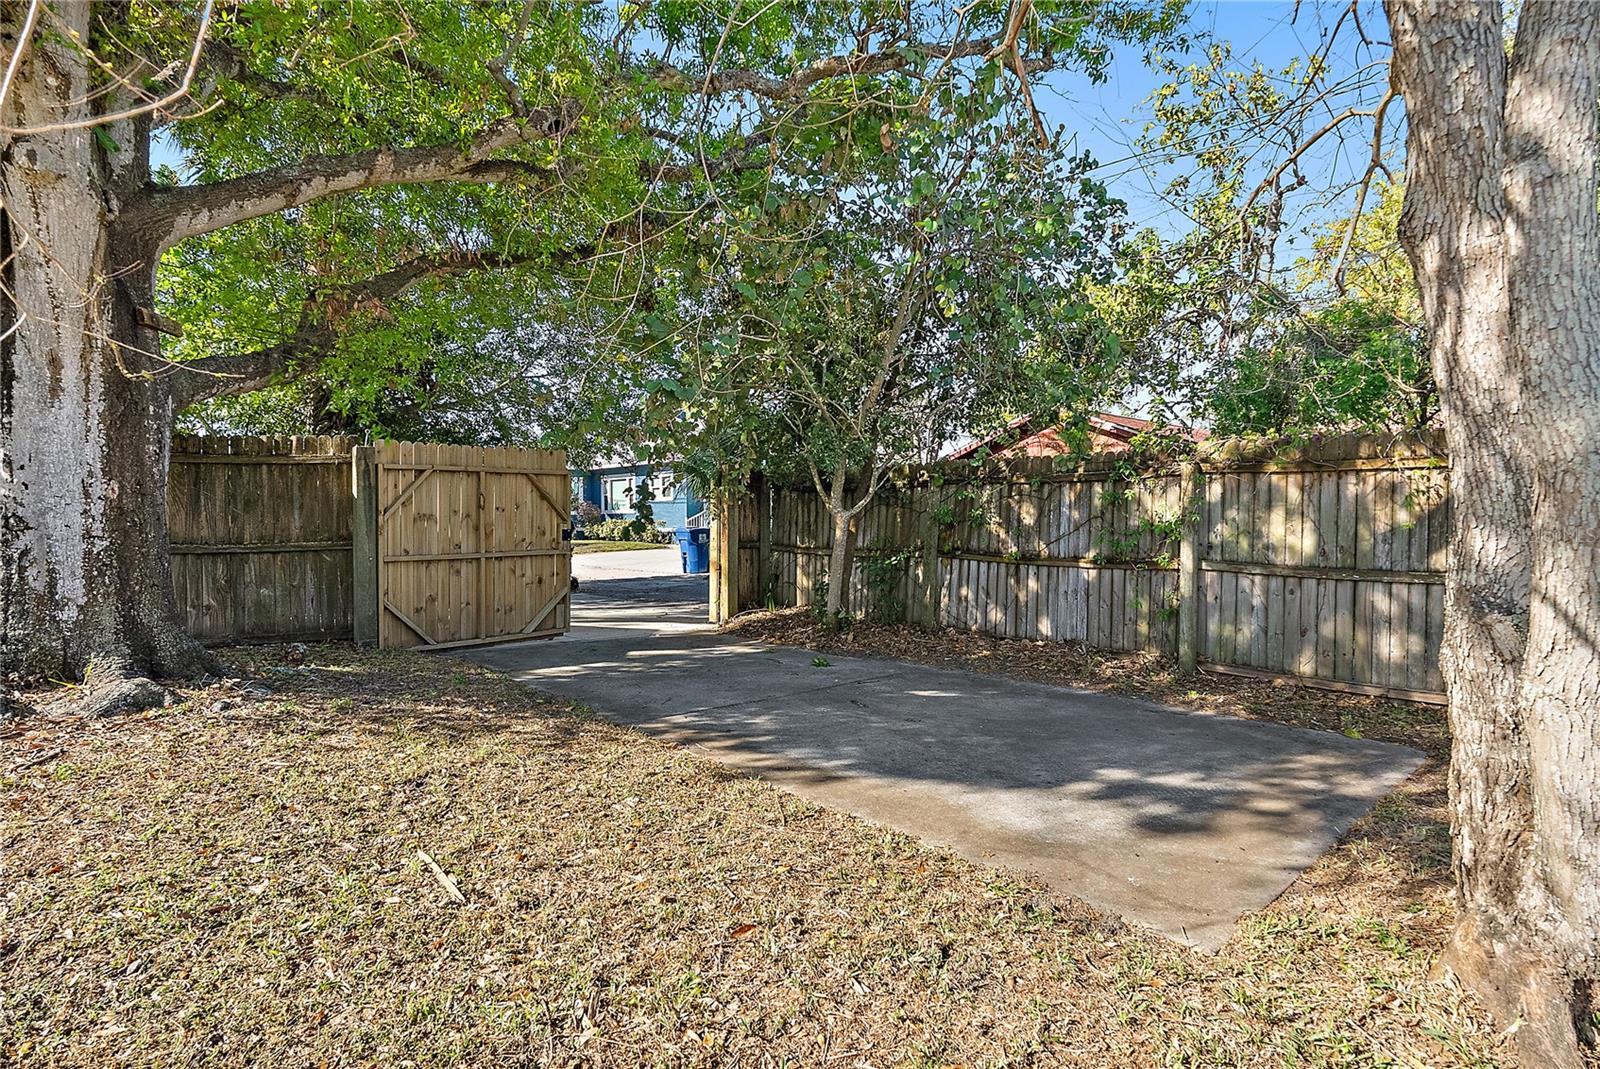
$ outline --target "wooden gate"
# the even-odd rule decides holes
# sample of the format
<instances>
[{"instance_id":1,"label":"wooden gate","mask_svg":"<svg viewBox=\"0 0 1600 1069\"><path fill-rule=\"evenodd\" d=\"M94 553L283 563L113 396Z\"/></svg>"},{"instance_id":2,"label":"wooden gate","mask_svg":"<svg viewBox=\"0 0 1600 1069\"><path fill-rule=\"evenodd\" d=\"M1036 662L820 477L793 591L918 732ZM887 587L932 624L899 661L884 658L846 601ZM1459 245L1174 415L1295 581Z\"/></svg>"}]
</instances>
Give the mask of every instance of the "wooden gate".
<instances>
[{"instance_id":1,"label":"wooden gate","mask_svg":"<svg viewBox=\"0 0 1600 1069\"><path fill-rule=\"evenodd\" d=\"M358 587L364 574L374 577L376 620L357 621L358 642L366 631L381 646L443 648L558 635L568 630L571 546L568 537L570 480L563 452L386 442L356 452L356 497L371 499L373 507L357 507L356 543ZM364 545L370 545L371 568L360 559Z\"/></svg>"}]
</instances>

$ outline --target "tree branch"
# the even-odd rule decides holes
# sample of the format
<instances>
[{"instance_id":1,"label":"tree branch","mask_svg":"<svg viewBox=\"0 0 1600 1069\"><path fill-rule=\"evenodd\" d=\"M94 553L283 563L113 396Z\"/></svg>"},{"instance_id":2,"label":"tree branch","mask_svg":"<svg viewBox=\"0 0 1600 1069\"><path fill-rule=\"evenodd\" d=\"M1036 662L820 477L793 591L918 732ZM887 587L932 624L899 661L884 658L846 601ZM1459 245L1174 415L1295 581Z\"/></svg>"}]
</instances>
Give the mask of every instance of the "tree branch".
<instances>
[{"instance_id":1,"label":"tree branch","mask_svg":"<svg viewBox=\"0 0 1600 1069\"><path fill-rule=\"evenodd\" d=\"M265 98L280 100L299 100L336 110L345 110L324 93L316 89L295 85L262 73L251 66L247 55L228 41L214 36L206 38L200 58L210 72L246 88Z\"/></svg>"},{"instance_id":2,"label":"tree branch","mask_svg":"<svg viewBox=\"0 0 1600 1069\"><path fill-rule=\"evenodd\" d=\"M1032 9L1032 0L1014 0L1001 43L985 55L985 60L1008 58L1018 82L1024 102L1033 123L1037 141L1041 149L1048 149L1050 142L1048 131L1033 98L1029 78L1029 73L1019 46L1021 32Z\"/></svg>"},{"instance_id":3,"label":"tree branch","mask_svg":"<svg viewBox=\"0 0 1600 1069\"><path fill-rule=\"evenodd\" d=\"M296 374L310 369L337 341L339 321L350 311L375 302L393 298L424 279L481 270L502 269L536 263L548 257L565 263L578 262L595 254L595 248L586 245L566 249L552 255L544 252L510 255L453 250L416 257L388 271L308 297L299 324L288 338L253 352L217 355L175 365L172 395L175 411L208 399L250 392L269 386L286 372Z\"/></svg>"},{"instance_id":4,"label":"tree branch","mask_svg":"<svg viewBox=\"0 0 1600 1069\"><path fill-rule=\"evenodd\" d=\"M288 339L262 349L240 354L221 354L175 365L171 394L174 413L206 400L250 392L268 387L320 338L318 331L301 328ZM333 334L328 330L328 341Z\"/></svg>"},{"instance_id":5,"label":"tree branch","mask_svg":"<svg viewBox=\"0 0 1600 1069\"><path fill-rule=\"evenodd\" d=\"M770 165L770 157L757 158L757 153L773 144L773 131L763 130L752 134L714 158L679 164L662 161L641 163L639 170L641 180L654 183L683 183L702 178L710 180L738 170L765 168ZM669 143L691 154L698 152L693 139L667 129L650 126L641 131L651 138Z\"/></svg>"},{"instance_id":6,"label":"tree branch","mask_svg":"<svg viewBox=\"0 0 1600 1069\"><path fill-rule=\"evenodd\" d=\"M183 239L302 205L327 196L383 185L419 183L447 180L477 182L504 181L512 177L556 177L553 171L519 161L489 158L494 154L530 141L556 137L570 129L582 110L576 102L567 101L550 108L532 110L525 117L503 118L489 125L465 143L375 149L339 155L316 156L237 178L193 186L151 189L121 212L123 224L154 239L161 250Z\"/></svg>"},{"instance_id":7,"label":"tree branch","mask_svg":"<svg viewBox=\"0 0 1600 1069\"><path fill-rule=\"evenodd\" d=\"M265 388L285 375L312 370L338 339L338 325L351 310L395 297L424 279L487 270L497 270L542 263L565 267L590 261L603 252L598 244L585 243L560 249L511 254L453 249L418 256L371 278L307 295L299 324L287 339L248 353L216 355L170 366L178 376L171 390L174 412L210 398L235 395ZM605 227L602 240L622 239L633 248L677 225L678 219L663 213L641 212Z\"/></svg>"},{"instance_id":8,"label":"tree branch","mask_svg":"<svg viewBox=\"0 0 1600 1069\"><path fill-rule=\"evenodd\" d=\"M1237 213L1241 221L1246 220L1251 209L1260 197L1270 191L1277 190L1284 175L1297 164L1305 154L1322 140L1336 131L1349 120L1378 117L1389 103L1389 93L1378 108L1364 108L1348 107L1329 120L1320 128L1300 141L1274 169L1253 189Z\"/></svg>"},{"instance_id":9,"label":"tree branch","mask_svg":"<svg viewBox=\"0 0 1600 1069\"><path fill-rule=\"evenodd\" d=\"M743 91L781 104L799 101L817 83L839 76L866 76L904 70L915 56L952 60L986 56L996 45L991 36L944 44L904 44L891 49L829 57L816 61L785 78L776 78L748 70L713 71L703 76L694 76L665 61L639 72L660 87L706 96Z\"/></svg>"},{"instance_id":10,"label":"tree branch","mask_svg":"<svg viewBox=\"0 0 1600 1069\"><path fill-rule=\"evenodd\" d=\"M491 64L491 73L509 98L515 113L492 122L466 142L395 148L387 147L343 154L315 156L233 179L179 188L153 188L123 208L123 225L153 241L158 252L183 239L343 193L384 185L452 181L504 181L510 167L534 168L490 157L524 143L558 137L574 126L582 111L581 103L568 99L545 108L520 108L520 92L505 73L503 59ZM818 60L781 79L749 70L714 71L697 78L665 62L621 77L643 77L661 87L703 97L742 92L780 102L799 102L815 84L837 76L866 76L903 70L918 56L948 61L989 55L997 44L991 36L938 44L905 43L873 52L857 52ZM222 75L268 95L289 96L309 92L254 72L243 55L226 45L213 45L208 53ZM652 171L656 181L682 181L719 174L747 163L740 157L718 167L665 165ZM552 176L546 168L538 176Z\"/></svg>"},{"instance_id":11,"label":"tree branch","mask_svg":"<svg viewBox=\"0 0 1600 1069\"><path fill-rule=\"evenodd\" d=\"M1332 276L1336 291L1341 295L1346 292L1345 277L1347 259L1363 214L1366 200L1374 177L1381 172L1392 182L1392 176L1383 158L1383 151L1385 135L1384 122L1387 108L1399 95L1398 90L1391 86L1375 110L1373 136L1369 162L1360 181L1355 206L1342 236Z\"/></svg>"}]
</instances>

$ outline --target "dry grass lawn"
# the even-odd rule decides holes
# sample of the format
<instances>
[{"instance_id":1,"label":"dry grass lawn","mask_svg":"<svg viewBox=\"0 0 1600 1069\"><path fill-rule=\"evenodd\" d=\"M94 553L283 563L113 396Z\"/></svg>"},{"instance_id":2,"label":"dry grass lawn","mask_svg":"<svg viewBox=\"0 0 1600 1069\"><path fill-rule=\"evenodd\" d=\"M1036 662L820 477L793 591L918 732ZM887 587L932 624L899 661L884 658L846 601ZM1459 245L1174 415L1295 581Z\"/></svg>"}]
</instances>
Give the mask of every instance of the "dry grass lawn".
<instances>
[{"instance_id":1,"label":"dry grass lawn","mask_svg":"<svg viewBox=\"0 0 1600 1069\"><path fill-rule=\"evenodd\" d=\"M675 547L658 543L627 541L585 540L575 540L572 544L572 553L581 555L597 553L649 550L671 551Z\"/></svg>"},{"instance_id":2,"label":"dry grass lawn","mask_svg":"<svg viewBox=\"0 0 1600 1069\"><path fill-rule=\"evenodd\" d=\"M89 723L33 716L5 726L3 839L6 873L0 972L3 1060L16 1065L293 1065L1190 1066L1507 1065L1500 1041L1463 995L1426 977L1452 919L1437 767L1400 791L1215 957L1198 954L1012 877L795 798L688 753L541 698L490 672L447 659L326 646L291 666L280 648L228 652L273 692L255 697L221 686L186 692L184 703L149 715ZM465 899L458 904L418 851L435 859Z\"/></svg>"}]
</instances>

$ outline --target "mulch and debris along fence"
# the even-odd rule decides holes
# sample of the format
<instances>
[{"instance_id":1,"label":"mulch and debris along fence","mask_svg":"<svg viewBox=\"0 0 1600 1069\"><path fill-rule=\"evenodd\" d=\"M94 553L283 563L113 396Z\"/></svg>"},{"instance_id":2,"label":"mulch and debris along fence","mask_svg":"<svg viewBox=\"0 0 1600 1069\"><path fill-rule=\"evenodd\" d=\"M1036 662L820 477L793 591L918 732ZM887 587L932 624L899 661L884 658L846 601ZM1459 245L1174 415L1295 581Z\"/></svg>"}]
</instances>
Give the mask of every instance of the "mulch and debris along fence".
<instances>
[{"instance_id":1,"label":"mulch and debris along fence","mask_svg":"<svg viewBox=\"0 0 1600 1069\"><path fill-rule=\"evenodd\" d=\"M564 453L385 442L370 446L335 437L219 438L179 435L174 438L168 489L171 558L177 607L189 631L204 643L347 638L378 645L443 647L557 634L566 629L571 546L566 537L569 484Z\"/></svg>"},{"instance_id":2,"label":"mulch and debris along fence","mask_svg":"<svg viewBox=\"0 0 1600 1069\"><path fill-rule=\"evenodd\" d=\"M1096 458L1065 471L1051 457L1008 462L1003 470L949 464L908 473L860 517L847 605L856 615L967 629L1004 637L1076 641L1111 650L1155 650L1214 671L1292 677L1338 689L1441 702L1438 658L1449 525L1448 468L1437 438L1342 437L1275 452L1232 442L1210 447L1199 461L1140 470L1126 457ZM831 535L828 513L810 487L772 487L730 513L740 522L739 604L814 605L825 596Z\"/></svg>"}]
</instances>

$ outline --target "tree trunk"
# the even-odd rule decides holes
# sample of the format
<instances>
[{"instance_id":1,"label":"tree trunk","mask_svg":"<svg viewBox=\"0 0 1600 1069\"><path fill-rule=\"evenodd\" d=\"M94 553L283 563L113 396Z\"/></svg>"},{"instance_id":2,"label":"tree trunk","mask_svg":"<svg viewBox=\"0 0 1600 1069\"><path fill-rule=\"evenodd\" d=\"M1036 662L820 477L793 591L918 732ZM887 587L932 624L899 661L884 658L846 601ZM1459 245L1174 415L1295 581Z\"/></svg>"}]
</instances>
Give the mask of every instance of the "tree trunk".
<instances>
[{"instance_id":1,"label":"tree trunk","mask_svg":"<svg viewBox=\"0 0 1600 1069\"><path fill-rule=\"evenodd\" d=\"M132 148L117 152L88 128L10 139L0 150L0 249L6 290L0 316L0 537L3 541L0 648L7 675L19 680L88 678L92 712L151 702L162 694L140 675L191 675L216 663L179 626L171 588L165 498L172 411L154 332L138 324L135 308L152 300L155 245L115 225L120 194L143 182L147 168L142 131L110 131L109 143L122 132ZM39 34L12 88L5 119L16 127L81 118L90 86L81 51ZM87 38L90 5L68 5L61 10Z\"/></svg>"},{"instance_id":2,"label":"tree trunk","mask_svg":"<svg viewBox=\"0 0 1600 1069\"><path fill-rule=\"evenodd\" d=\"M828 587L825 602L825 626L830 632L838 630L848 602L848 591L853 541L851 534L853 515L844 505L842 482L836 481L834 489L827 500L832 530L828 575Z\"/></svg>"},{"instance_id":3,"label":"tree trunk","mask_svg":"<svg viewBox=\"0 0 1600 1069\"><path fill-rule=\"evenodd\" d=\"M830 488L824 500L831 519L832 535L828 576L828 592L825 600L826 626L830 631L837 631L850 604L850 588L858 531L858 518L870 504L875 493L874 468L870 464L861 476L862 496L853 500L849 490L849 470L842 462L834 471Z\"/></svg>"},{"instance_id":4,"label":"tree trunk","mask_svg":"<svg viewBox=\"0 0 1600 1069\"><path fill-rule=\"evenodd\" d=\"M1577 1067L1579 1035L1590 1025L1600 987L1600 557L1600 246L1596 213L1596 96L1600 51L1587 7L1531 0L1523 9L1509 66L1498 3L1391 0L1395 79L1408 107L1407 195L1400 231L1416 271L1451 456L1455 516L1442 653L1453 736L1451 793L1460 918L1444 964L1481 995L1503 1025L1517 1023L1516 1044L1527 1064Z\"/></svg>"}]
</instances>

